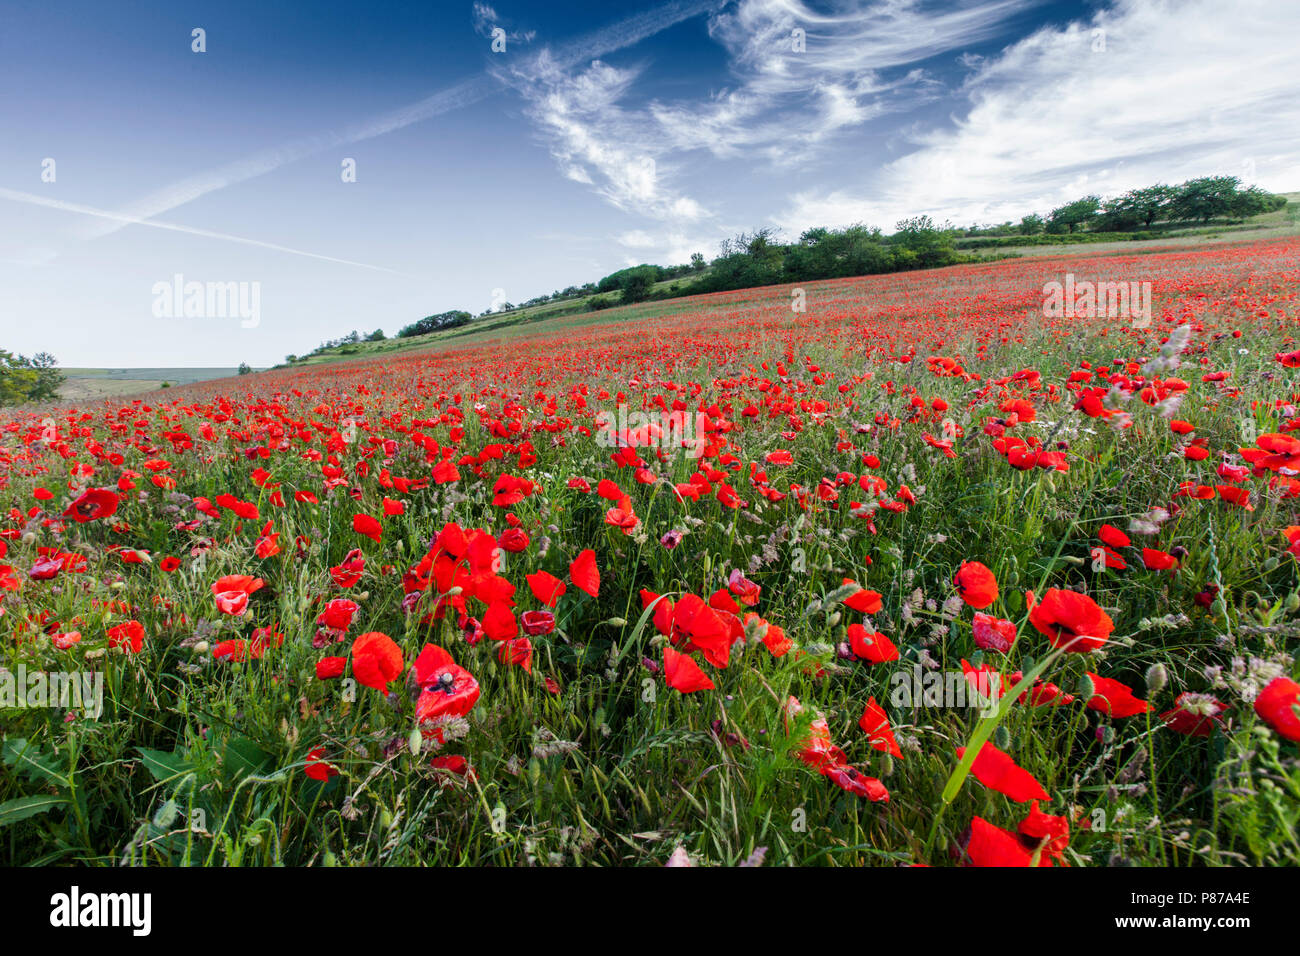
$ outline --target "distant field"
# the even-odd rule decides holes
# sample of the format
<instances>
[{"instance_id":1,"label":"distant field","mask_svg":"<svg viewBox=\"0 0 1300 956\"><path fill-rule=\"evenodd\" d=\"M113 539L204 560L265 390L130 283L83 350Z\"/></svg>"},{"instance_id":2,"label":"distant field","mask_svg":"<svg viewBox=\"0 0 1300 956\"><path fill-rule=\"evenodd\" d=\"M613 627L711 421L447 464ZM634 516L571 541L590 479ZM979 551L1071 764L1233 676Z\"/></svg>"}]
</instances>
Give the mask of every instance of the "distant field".
<instances>
[{"instance_id":1,"label":"distant field","mask_svg":"<svg viewBox=\"0 0 1300 956\"><path fill-rule=\"evenodd\" d=\"M165 382L171 385L181 385L238 375L238 368L70 368L63 369L66 379L60 390L60 398L71 401L84 401L104 397L140 394L158 389Z\"/></svg>"}]
</instances>

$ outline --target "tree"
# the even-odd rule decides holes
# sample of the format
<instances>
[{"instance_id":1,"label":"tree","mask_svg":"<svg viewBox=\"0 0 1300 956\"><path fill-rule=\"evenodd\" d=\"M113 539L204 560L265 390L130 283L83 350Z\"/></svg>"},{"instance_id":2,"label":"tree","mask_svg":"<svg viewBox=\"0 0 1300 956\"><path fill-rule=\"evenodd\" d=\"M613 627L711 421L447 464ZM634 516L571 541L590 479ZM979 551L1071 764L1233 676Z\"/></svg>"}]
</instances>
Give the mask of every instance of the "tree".
<instances>
[{"instance_id":1,"label":"tree","mask_svg":"<svg viewBox=\"0 0 1300 956\"><path fill-rule=\"evenodd\" d=\"M1231 213L1238 198L1239 178L1234 176L1199 177L1188 181L1177 188L1177 193L1172 203L1174 218L1184 220L1199 220L1206 224L1213 218L1226 216Z\"/></svg>"},{"instance_id":2,"label":"tree","mask_svg":"<svg viewBox=\"0 0 1300 956\"><path fill-rule=\"evenodd\" d=\"M704 255L699 252L694 252L690 258L690 269L694 272L700 272L704 270L707 264Z\"/></svg>"},{"instance_id":3,"label":"tree","mask_svg":"<svg viewBox=\"0 0 1300 956\"><path fill-rule=\"evenodd\" d=\"M1052 210L1048 218L1048 232L1060 232L1063 227L1070 234L1092 223L1097 216L1100 208L1100 197L1092 194Z\"/></svg>"},{"instance_id":4,"label":"tree","mask_svg":"<svg viewBox=\"0 0 1300 956\"><path fill-rule=\"evenodd\" d=\"M625 303L638 302L648 298L656 280L655 266L643 266L630 271L622 280L621 289L621 301Z\"/></svg>"},{"instance_id":5,"label":"tree","mask_svg":"<svg viewBox=\"0 0 1300 956\"><path fill-rule=\"evenodd\" d=\"M378 328L365 337L365 341L369 342L386 341L386 336L382 328Z\"/></svg>"},{"instance_id":6,"label":"tree","mask_svg":"<svg viewBox=\"0 0 1300 956\"><path fill-rule=\"evenodd\" d=\"M1043 217L1037 214L1030 214L1023 217L1020 223L1020 232L1025 235L1035 235L1041 233L1045 227L1045 221Z\"/></svg>"},{"instance_id":7,"label":"tree","mask_svg":"<svg viewBox=\"0 0 1300 956\"><path fill-rule=\"evenodd\" d=\"M58 390L64 379L64 375L56 369L57 361L50 353L39 352L32 359L0 349L0 406L52 401L58 397Z\"/></svg>"},{"instance_id":8,"label":"tree","mask_svg":"<svg viewBox=\"0 0 1300 956\"><path fill-rule=\"evenodd\" d=\"M1149 229L1154 222L1168 214L1171 203L1177 192L1176 188L1163 184L1157 184L1152 186L1129 191L1126 195L1140 217L1143 226Z\"/></svg>"},{"instance_id":9,"label":"tree","mask_svg":"<svg viewBox=\"0 0 1300 956\"><path fill-rule=\"evenodd\" d=\"M252 368L246 363L242 362L241 363L238 368L238 374L241 376L249 374L252 372Z\"/></svg>"}]
</instances>

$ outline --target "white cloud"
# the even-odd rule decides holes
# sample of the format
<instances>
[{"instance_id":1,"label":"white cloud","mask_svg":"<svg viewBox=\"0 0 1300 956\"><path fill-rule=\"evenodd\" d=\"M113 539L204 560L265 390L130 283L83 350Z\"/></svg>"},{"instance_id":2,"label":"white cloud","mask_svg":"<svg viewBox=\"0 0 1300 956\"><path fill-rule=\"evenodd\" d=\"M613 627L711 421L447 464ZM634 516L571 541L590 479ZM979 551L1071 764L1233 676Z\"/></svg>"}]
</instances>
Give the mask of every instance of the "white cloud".
<instances>
[{"instance_id":1,"label":"white cloud","mask_svg":"<svg viewBox=\"0 0 1300 956\"><path fill-rule=\"evenodd\" d=\"M776 220L794 232L813 224L840 225L860 220L889 229L898 218L923 212L962 223L1002 221L1054 206L1087 193L1113 194L1132 187L1214 173L1233 174L1271 189L1293 189L1300 183L1300 117L1294 39L1300 32L1300 5L1291 0L1247 0L1227 8L1216 0L1121 0L1088 21L1042 29L975 66L964 87L972 108L950 128L911 132L914 150L885 167L874 180L855 187L799 192Z\"/></svg>"}]
</instances>

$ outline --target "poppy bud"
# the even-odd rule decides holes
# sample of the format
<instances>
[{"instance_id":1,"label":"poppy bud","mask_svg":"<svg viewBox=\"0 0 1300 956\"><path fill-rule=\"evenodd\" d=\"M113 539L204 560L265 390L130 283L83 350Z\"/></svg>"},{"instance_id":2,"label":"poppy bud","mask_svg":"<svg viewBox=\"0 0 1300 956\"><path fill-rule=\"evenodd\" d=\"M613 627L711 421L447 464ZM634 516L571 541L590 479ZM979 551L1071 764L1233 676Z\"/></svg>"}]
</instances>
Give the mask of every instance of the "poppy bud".
<instances>
[{"instance_id":1,"label":"poppy bud","mask_svg":"<svg viewBox=\"0 0 1300 956\"><path fill-rule=\"evenodd\" d=\"M890 754L886 753L881 756L879 763L879 777L887 777L891 775L894 769L894 760Z\"/></svg>"},{"instance_id":2,"label":"poppy bud","mask_svg":"<svg viewBox=\"0 0 1300 956\"><path fill-rule=\"evenodd\" d=\"M194 644L191 649L192 653L196 655L199 655L207 653L209 649L209 644L205 641L199 641Z\"/></svg>"},{"instance_id":3,"label":"poppy bud","mask_svg":"<svg viewBox=\"0 0 1300 956\"><path fill-rule=\"evenodd\" d=\"M995 729L994 739L994 743L1000 750L1009 751L1012 745L1012 739L1008 729L1004 725L1000 725Z\"/></svg>"},{"instance_id":4,"label":"poppy bud","mask_svg":"<svg viewBox=\"0 0 1300 956\"><path fill-rule=\"evenodd\" d=\"M408 746L412 754L418 757L421 751L422 743L422 733L417 725L411 732L408 738Z\"/></svg>"},{"instance_id":5,"label":"poppy bud","mask_svg":"<svg viewBox=\"0 0 1300 956\"><path fill-rule=\"evenodd\" d=\"M1285 609L1289 612L1294 612L1300 608L1300 593L1293 592L1287 596L1284 605Z\"/></svg>"},{"instance_id":6,"label":"poppy bud","mask_svg":"<svg viewBox=\"0 0 1300 956\"><path fill-rule=\"evenodd\" d=\"M833 627L839 624L842 616L839 611L834 611L828 618L828 624Z\"/></svg>"},{"instance_id":7,"label":"poppy bud","mask_svg":"<svg viewBox=\"0 0 1300 956\"><path fill-rule=\"evenodd\" d=\"M1085 703L1090 700L1095 696L1095 687L1094 683L1089 675L1085 673L1080 677L1076 686L1076 693Z\"/></svg>"},{"instance_id":8,"label":"poppy bud","mask_svg":"<svg viewBox=\"0 0 1300 956\"><path fill-rule=\"evenodd\" d=\"M1263 569L1266 571L1271 571L1275 570L1279 562L1277 556L1270 556L1263 564Z\"/></svg>"},{"instance_id":9,"label":"poppy bud","mask_svg":"<svg viewBox=\"0 0 1300 956\"><path fill-rule=\"evenodd\" d=\"M1168 681L1168 673L1163 664L1157 662L1148 668L1145 675L1145 680L1149 698L1158 694L1166 685Z\"/></svg>"}]
</instances>

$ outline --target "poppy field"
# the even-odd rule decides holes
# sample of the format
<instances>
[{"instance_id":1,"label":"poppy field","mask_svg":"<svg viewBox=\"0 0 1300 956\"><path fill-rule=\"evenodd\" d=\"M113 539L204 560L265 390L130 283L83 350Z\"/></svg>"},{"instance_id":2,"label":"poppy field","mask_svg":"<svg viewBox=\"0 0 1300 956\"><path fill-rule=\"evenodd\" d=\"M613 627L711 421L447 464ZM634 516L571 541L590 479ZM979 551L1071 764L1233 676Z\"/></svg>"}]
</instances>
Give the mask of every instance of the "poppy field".
<instances>
[{"instance_id":1,"label":"poppy field","mask_svg":"<svg viewBox=\"0 0 1300 956\"><path fill-rule=\"evenodd\" d=\"M1300 687L1294 653L1300 628L1300 238L1139 253L1044 257L665 300L446 342L441 350L389 360L277 370L72 408L6 411L0 419L0 838L7 864L189 865L1216 866L1300 864ZM1089 292L1099 283L1149 283L1150 315L1117 314ZM1049 282L1076 293L1066 309L1044 306Z\"/></svg>"}]
</instances>

